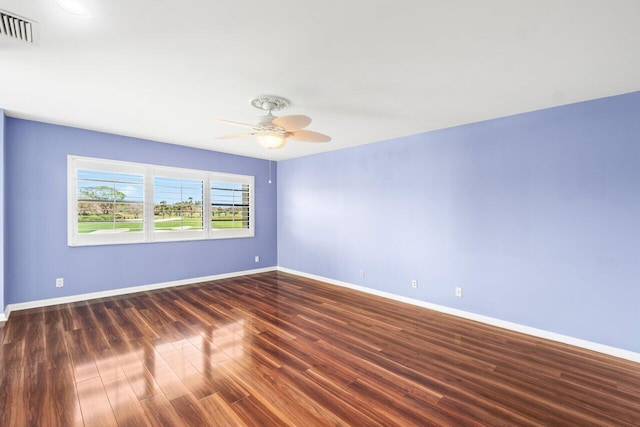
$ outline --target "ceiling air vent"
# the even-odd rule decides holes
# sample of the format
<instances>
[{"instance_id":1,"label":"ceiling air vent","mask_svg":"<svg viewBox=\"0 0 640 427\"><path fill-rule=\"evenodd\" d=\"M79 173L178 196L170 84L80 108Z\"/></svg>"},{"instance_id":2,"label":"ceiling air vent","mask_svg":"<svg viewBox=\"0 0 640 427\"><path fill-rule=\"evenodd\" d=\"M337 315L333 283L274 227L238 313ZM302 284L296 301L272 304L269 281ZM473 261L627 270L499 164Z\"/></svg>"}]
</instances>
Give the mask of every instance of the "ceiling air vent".
<instances>
[{"instance_id":1,"label":"ceiling air vent","mask_svg":"<svg viewBox=\"0 0 640 427\"><path fill-rule=\"evenodd\" d=\"M31 44L37 42L37 22L29 20L20 16L0 9L0 35L8 37L17 40L23 41Z\"/></svg>"}]
</instances>

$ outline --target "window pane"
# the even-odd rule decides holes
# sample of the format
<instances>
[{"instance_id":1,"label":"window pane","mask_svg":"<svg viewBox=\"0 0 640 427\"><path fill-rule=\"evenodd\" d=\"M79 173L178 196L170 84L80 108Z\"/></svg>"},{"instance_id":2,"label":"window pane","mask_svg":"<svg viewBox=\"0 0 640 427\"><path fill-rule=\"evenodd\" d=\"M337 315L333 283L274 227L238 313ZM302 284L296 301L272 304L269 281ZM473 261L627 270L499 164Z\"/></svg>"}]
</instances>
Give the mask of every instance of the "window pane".
<instances>
[{"instance_id":1,"label":"window pane","mask_svg":"<svg viewBox=\"0 0 640 427\"><path fill-rule=\"evenodd\" d=\"M222 182L217 182L211 181L211 225L212 229L224 229L235 228L248 229L250 226L249 205L249 185L240 183Z\"/></svg>"},{"instance_id":2,"label":"window pane","mask_svg":"<svg viewBox=\"0 0 640 427\"><path fill-rule=\"evenodd\" d=\"M203 191L204 185L202 180L195 180L166 177L154 177L154 230L159 231L203 231Z\"/></svg>"},{"instance_id":3,"label":"window pane","mask_svg":"<svg viewBox=\"0 0 640 427\"><path fill-rule=\"evenodd\" d=\"M78 233L109 233L142 232L144 228L144 218L143 211L144 201L143 197L144 191L143 176L139 175L90 170L78 170L77 178Z\"/></svg>"}]
</instances>

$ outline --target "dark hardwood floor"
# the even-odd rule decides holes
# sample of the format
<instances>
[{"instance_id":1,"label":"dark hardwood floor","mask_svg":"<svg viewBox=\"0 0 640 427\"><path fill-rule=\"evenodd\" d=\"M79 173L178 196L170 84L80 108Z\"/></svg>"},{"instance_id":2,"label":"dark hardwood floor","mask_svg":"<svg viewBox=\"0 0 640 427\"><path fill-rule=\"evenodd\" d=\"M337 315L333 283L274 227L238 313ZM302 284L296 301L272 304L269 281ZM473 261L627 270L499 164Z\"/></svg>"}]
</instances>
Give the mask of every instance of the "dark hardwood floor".
<instances>
[{"instance_id":1,"label":"dark hardwood floor","mask_svg":"<svg viewBox=\"0 0 640 427\"><path fill-rule=\"evenodd\" d=\"M71 426L76 425L191 426L356 425L552 426L640 426L640 364L515 333L404 304L278 272L262 274L98 300L14 312L0 330L0 415L3 426Z\"/></svg>"}]
</instances>

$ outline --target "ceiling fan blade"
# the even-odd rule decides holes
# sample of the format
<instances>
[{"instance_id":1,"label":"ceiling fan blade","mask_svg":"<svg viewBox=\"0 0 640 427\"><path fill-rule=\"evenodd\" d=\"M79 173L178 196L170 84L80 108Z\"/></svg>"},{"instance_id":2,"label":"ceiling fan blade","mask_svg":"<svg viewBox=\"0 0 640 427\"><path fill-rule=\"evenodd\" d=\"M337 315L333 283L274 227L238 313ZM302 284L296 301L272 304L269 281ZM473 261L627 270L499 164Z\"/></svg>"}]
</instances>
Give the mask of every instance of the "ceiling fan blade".
<instances>
[{"instance_id":1,"label":"ceiling fan blade","mask_svg":"<svg viewBox=\"0 0 640 427\"><path fill-rule=\"evenodd\" d=\"M260 128L256 126L249 124L238 122L226 120L214 118L213 120L220 123L236 126L248 128L256 130Z\"/></svg>"},{"instance_id":2,"label":"ceiling fan blade","mask_svg":"<svg viewBox=\"0 0 640 427\"><path fill-rule=\"evenodd\" d=\"M217 137L216 139L229 139L238 138L247 137L255 135L254 133L241 133L237 134L233 134L222 136Z\"/></svg>"},{"instance_id":3,"label":"ceiling fan blade","mask_svg":"<svg viewBox=\"0 0 640 427\"><path fill-rule=\"evenodd\" d=\"M289 132L297 131L309 125L312 121L310 117L303 115L290 115L276 118L272 123L273 125L278 126Z\"/></svg>"},{"instance_id":4,"label":"ceiling fan blade","mask_svg":"<svg viewBox=\"0 0 640 427\"><path fill-rule=\"evenodd\" d=\"M305 130L298 130L300 131L291 132L289 136L290 139L308 142L327 142L331 141L331 137L317 132Z\"/></svg>"}]
</instances>

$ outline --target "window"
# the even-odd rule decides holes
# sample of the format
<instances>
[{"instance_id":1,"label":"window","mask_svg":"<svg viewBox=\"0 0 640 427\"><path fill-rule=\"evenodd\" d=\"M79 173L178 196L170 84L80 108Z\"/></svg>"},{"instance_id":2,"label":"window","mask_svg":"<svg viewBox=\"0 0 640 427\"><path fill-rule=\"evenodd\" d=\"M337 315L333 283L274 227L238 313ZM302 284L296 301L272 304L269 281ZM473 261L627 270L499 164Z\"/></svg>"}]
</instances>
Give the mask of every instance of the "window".
<instances>
[{"instance_id":1,"label":"window","mask_svg":"<svg viewBox=\"0 0 640 427\"><path fill-rule=\"evenodd\" d=\"M144 223L143 212L144 204L143 191L144 187L142 175L113 172L79 169L77 173L77 189L76 193L78 210L78 233L87 233L144 232Z\"/></svg>"},{"instance_id":2,"label":"window","mask_svg":"<svg viewBox=\"0 0 640 427\"><path fill-rule=\"evenodd\" d=\"M73 246L184 240L247 237L254 237L254 177L107 160L68 156L68 245Z\"/></svg>"},{"instance_id":3,"label":"window","mask_svg":"<svg viewBox=\"0 0 640 427\"><path fill-rule=\"evenodd\" d=\"M200 179L188 179L176 177L154 176L153 181L154 205L154 231L157 237L163 240L174 240L179 236L187 237L191 235L204 237L203 198L204 181Z\"/></svg>"},{"instance_id":4,"label":"window","mask_svg":"<svg viewBox=\"0 0 640 427\"><path fill-rule=\"evenodd\" d=\"M250 198L249 191L250 185L233 182L215 181L211 183L211 225L212 229L246 229L250 227L250 213L249 204Z\"/></svg>"}]
</instances>

